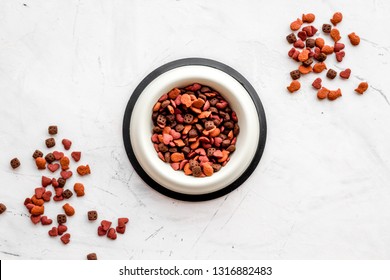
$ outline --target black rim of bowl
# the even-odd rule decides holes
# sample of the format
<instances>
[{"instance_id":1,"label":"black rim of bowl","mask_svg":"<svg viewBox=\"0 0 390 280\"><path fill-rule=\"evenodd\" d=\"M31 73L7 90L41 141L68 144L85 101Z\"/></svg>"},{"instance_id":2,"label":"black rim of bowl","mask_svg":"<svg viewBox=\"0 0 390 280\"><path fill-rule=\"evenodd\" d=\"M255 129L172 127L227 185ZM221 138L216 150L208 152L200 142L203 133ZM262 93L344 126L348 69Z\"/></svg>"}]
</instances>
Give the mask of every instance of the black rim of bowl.
<instances>
[{"instance_id":1,"label":"black rim of bowl","mask_svg":"<svg viewBox=\"0 0 390 280\"><path fill-rule=\"evenodd\" d=\"M258 95L252 86L242 75L232 68L220 62L209 59L201 58L186 58L170 62L157 68L144 78L136 88L131 96L126 108L123 123L123 135L124 145L129 159L135 170L142 179L146 183L155 190L162 194L175 199L187 201L204 201L214 199L220 197L229 193L240 186L253 172L256 168L262 156L265 146L267 129L264 109ZM260 134L257 147L256 152L248 168L243 173L243 174L232 183L214 192L194 195L176 192L166 188L151 178L143 169L139 163L133 151L130 136L130 123L133 109L139 97L147 86L155 79L162 74L170 70L189 65L199 65L211 67L223 71L238 81L244 87L251 98L256 108L260 127Z\"/></svg>"}]
</instances>

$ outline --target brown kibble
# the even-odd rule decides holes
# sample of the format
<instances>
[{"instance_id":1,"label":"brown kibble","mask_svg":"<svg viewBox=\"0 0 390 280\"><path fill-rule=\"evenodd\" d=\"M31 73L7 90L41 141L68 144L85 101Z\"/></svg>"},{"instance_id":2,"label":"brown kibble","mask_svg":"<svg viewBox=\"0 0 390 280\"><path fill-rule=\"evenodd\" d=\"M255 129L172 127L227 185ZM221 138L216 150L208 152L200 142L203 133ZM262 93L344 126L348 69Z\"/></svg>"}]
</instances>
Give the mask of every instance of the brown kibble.
<instances>
[{"instance_id":1,"label":"brown kibble","mask_svg":"<svg viewBox=\"0 0 390 280\"><path fill-rule=\"evenodd\" d=\"M57 216L57 220L58 224L63 224L67 222L67 218L66 215L62 214L58 214Z\"/></svg>"},{"instance_id":2,"label":"brown kibble","mask_svg":"<svg viewBox=\"0 0 390 280\"><path fill-rule=\"evenodd\" d=\"M300 70L294 70L290 72L290 75L293 80L295 80L299 79L301 75L299 71Z\"/></svg>"},{"instance_id":3,"label":"brown kibble","mask_svg":"<svg viewBox=\"0 0 390 280\"><path fill-rule=\"evenodd\" d=\"M366 82L361 82L355 90L355 92L360 93L358 94L363 94L368 88L368 83Z\"/></svg>"},{"instance_id":4,"label":"brown kibble","mask_svg":"<svg viewBox=\"0 0 390 280\"><path fill-rule=\"evenodd\" d=\"M69 216L73 216L75 214L75 210L69 203L65 203L67 204L63 205L63 209L64 209L66 215Z\"/></svg>"},{"instance_id":5,"label":"brown kibble","mask_svg":"<svg viewBox=\"0 0 390 280\"><path fill-rule=\"evenodd\" d=\"M0 203L0 216L2 214L6 211L7 207L2 203Z\"/></svg>"},{"instance_id":6,"label":"brown kibble","mask_svg":"<svg viewBox=\"0 0 390 280\"><path fill-rule=\"evenodd\" d=\"M288 91L291 93L295 92L299 90L301 86L299 82L300 81L294 80L289 84L291 85L287 87Z\"/></svg>"},{"instance_id":7,"label":"brown kibble","mask_svg":"<svg viewBox=\"0 0 390 280\"><path fill-rule=\"evenodd\" d=\"M88 211L88 220L92 221L97 220L98 216L98 215L97 211L93 210L92 211Z\"/></svg>"},{"instance_id":8,"label":"brown kibble","mask_svg":"<svg viewBox=\"0 0 390 280\"><path fill-rule=\"evenodd\" d=\"M313 67L313 72L317 73L321 73L323 70L327 69L327 67L325 63L323 62L320 62L316 63Z\"/></svg>"},{"instance_id":9,"label":"brown kibble","mask_svg":"<svg viewBox=\"0 0 390 280\"><path fill-rule=\"evenodd\" d=\"M55 139L53 138L49 138L45 140L45 145L46 143L47 148L51 148L55 146L56 142L55 144Z\"/></svg>"},{"instance_id":10,"label":"brown kibble","mask_svg":"<svg viewBox=\"0 0 390 280\"><path fill-rule=\"evenodd\" d=\"M323 87L317 92L317 98L319 99L323 99L327 98L328 95L330 91L327 88Z\"/></svg>"},{"instance_id":11,"label":"brown kibble","mask_svg":"<svg viewBox=\"0 0 390 280\"><path fill-rule=\"evenodd\" d=\"M91 253L87 255L87 260L97 260L97 256L96 253Z\"/></svg>"},{"instance_id":12,"label":"brown kibble","mask_svg":"<svg viewBox=\"0 0 390 280\"><path fill-rule=\"evenodd\" d=\"M337 91L329 91L328 95L328 99L332 101L342 96L341 90L339 89L335 90Z\"/></svg>"},{"instance_id":13,"label":"brown kibble","mask_svg":"<svg viewBox=\"0 0 390 280\"><path fill-rule=\"evenodd\" d=\"M335 28L333 28L330 33L330 35L334 42L338 42L341 38L339 30Z\"/></svg>"},{"instance_id":14,"label":"brown kibble","mask_svg":"<svg viewBox=\"0 0 390 280\"><path fill-rule=\"evenodd\" d=\"M330 79L334 79L337 75L337 72L335 70L331 69L330 68L327 72L326 76Z\"/></svg>"},{"instance_id":15,"label":"brown kibble","mask_svg":"<svg viewBox=\"0 0 390 280\"><path fill-rule=\"evenodd\" d=\"M85 189L83 184L81 183L75 183L74 186L74 190L78 198L79 197L84 196L85 194Z\"/></svg>"},{"instance_id":16,"label":"brown kibble","mask_svg":"<svg viewBox=\"0 0 390 280\"><path fill-rule=\"evenodd\" d=\"M20 162L18 158L13 158L10 162L11 167L14 169L18 168L20 166Z\"/></svg>"},{"instance_id":17,"label":"brown kibble","mask_svg":"<svg viewBox=\"0 0 390 280\"><path fill-rule=\"evenodd\" d=\"M43 153L39 150L35 150L35 151L32 156L34 159L38 158L39 157L43 157Z\"/></svg>"},{"instance_id":18,"label":"brown kibble","mask_svg":"<svg viewBox=\"0 0 390 280\"><path fill-rule=\"evenodd\" d=\"M335 26L342 21L343 17L343 16L341 12L335 12L333 16L331 20L330 18L331 23Z\"/></svg>"},{"instance_id":19,"label":"brown kibble","mask_svg":"<svg viewBox=\"0 0 390 280\"><path fill-rule=\"evenodd\" d=\"M40 157L39 157L35 159L37 168L41 170L45 169L46 167L46 160L44 158Z\"/></svg>"},{"instance_id":20,"label":"brown kibble","mask_svg":"<svg viewBox=\"0 0 390 280\"><path fill-rule=\"evenodd\" d=\"M290 25L290 29L294 31L295 31L299 30L303 23L301 19L297 18L297 20L292 22Z\"/></svg>"},{"instance_id":21,"label":"brown kibble","mask_svg":"<svg viewBox=\"0 0 390 280\"><path fill-rule=\"evenodd\" d=\"M351 44L355 46L360 44L360 38L359 36L354 33L356 32L353 32L349 34L348 37L351 43Z\"/></svg>"},{"instance_id":22,"label":"brown kibble","mask_svg":"<svg viewBox=\"0 0 390 280\"><path fill-rule=\"evenodd\" d=\"M48 127L48 132L50 135L54 135L58 133L58 129L57 126L53 125L52 125Z\"/></svg>"},{"instance_id":23,"label":"brown kibble","mask_svg":"<svg viewBox=\"0 0 390 280\"><path fill-rule=\"evenodd\" d=\"M303 14L302 17L302 21L305 23L310 23L314 22L315 18L315 15L313 13L309 13L307 14Z\"/></svg>"}]
</instances>

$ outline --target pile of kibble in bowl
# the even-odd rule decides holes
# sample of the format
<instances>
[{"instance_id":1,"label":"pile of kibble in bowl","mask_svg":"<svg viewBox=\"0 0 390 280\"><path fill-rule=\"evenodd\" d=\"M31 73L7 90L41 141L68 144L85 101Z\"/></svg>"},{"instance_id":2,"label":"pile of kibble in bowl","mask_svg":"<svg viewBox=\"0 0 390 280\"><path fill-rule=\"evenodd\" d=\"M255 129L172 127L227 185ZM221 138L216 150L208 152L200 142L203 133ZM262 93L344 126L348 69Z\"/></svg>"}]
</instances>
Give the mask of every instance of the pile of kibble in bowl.
<instances>
[{"instance_id":1,"label":"pile of kibble in bowl","mask_svg":"<svg viewBox=\"0 0 390 280\"><path fill-rule=\"evenodd\" d=\"M239 131L238 119L236 114L219 92L208 86L195 83L181 88L175 88L164 94L160 97L153 107L152 117L153 125L152 135L151 139L159 158L163 161L170 164L173 169L195 177L201 177L212 176L214 172L218 172L221 168L227 164L230 159L230 155L235 151L237 138Z\"/></svg>"}]
</instances>

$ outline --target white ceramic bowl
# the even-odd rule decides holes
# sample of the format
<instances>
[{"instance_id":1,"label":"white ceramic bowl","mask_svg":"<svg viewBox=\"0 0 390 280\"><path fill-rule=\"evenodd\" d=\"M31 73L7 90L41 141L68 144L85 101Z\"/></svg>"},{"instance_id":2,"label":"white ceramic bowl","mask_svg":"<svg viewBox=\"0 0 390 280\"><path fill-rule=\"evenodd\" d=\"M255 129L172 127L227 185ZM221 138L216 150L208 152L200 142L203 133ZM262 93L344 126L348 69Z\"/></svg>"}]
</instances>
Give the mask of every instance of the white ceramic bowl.
<instances>
[{"instance_id":1,"label":"white ceramic bowl","mask_svg":"<svg viewBox=\"0 0 390 280\"><path fill-rule=\"evenodd\" d=\"M130 122L130 136L132 149L139 164L149 177L168 190L187 195L202 195L212 193L222 189L238 179L250 165L258 149L260 133L260 127L258 114L255 104L245 88L232 76L216 68L202 65L184 65L165 72L158 76L147 85L140 94L132 110ZM232 153L230 161L219 171L208 177L198 178L191 176L187 176L181 171L174 171L170 165L159 159L151 141L152 130L153 124L151 120L152 108L161 95L176 87L183 87L195 83L195 82L212 87L219 92L229 102L230 106L237 114L240 133L237 138L236 151Z\"/></svg>"}]
</instances>

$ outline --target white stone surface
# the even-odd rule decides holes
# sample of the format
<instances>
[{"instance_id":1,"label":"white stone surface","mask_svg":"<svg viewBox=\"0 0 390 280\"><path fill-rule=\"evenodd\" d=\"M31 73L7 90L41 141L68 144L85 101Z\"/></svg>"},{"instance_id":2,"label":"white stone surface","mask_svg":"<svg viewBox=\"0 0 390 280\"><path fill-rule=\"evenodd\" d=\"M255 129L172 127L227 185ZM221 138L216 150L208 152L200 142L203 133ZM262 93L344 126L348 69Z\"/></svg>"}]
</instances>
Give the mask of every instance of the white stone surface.
<instances>
[{"instance_id":1,"label":"white stone surface","mask_svg":"<svg viewBox=\"0 0 390 280\"><path fill-rule=\"evenodd\" d=\"M7 212L0 216L0 259L84 259L89 252L96 252L101 259L390 259L390 110L388 76L390 40L385 30L389 25L390 2L385 0L357 1L231 1L221 0L171 1L85 1L2 0L0 5L0 201L8 206ZM263 158L252 176L237 190L219 199L198 203L181 202L162 196L146 185L134 171L125 153L121 131L123 115L128 99L137 85L150 71L167 62L186 57L206 57L228 64L246 77L258 92L266 111L268 124L268 138ZM81 163L90 163L93 174L83 179L75 175L68 184L81 181L86 185L86 196L82 198L72 197L69 202L75 206L77 214L67 222L72 242L65 247L58 238L50 238L47 233L50 228L31 224L22 202L40 183L40 176L49 172L38 172L31 157L36 148L47 152L44 143L50 123L59 125L58 143L63 138L72 139L74 149L83 151ZM289 23L303 13L312 12L318 16L314 24L319 27L337 11L343 12L344 20L338 27L346 44L346 59L338 65L333 57L326 61L328 67L338 69L349 67L353 70L348 81L322 79L329 88L343 88L343 97L333 102L317 100L310 85L315 74L302 77L302 90L291 96L285 88L290 81L289 72L297 66L286 56L290 47L284 38L289 32ZM96 235L97 223L87 222L86 211L98 209L100 219L114 220L125 215L131 219L126 234L113 241ZM354 49L345 38L352 30L361 35L362 43ZM60 212L62 203L50 202L46 208L46 214L53 218ZM362 80L367 80L371 87L362 97L352 90ZM9 162L16 155L23 164L17 171L10 168Z\"/></svg>"}]
</instances>

